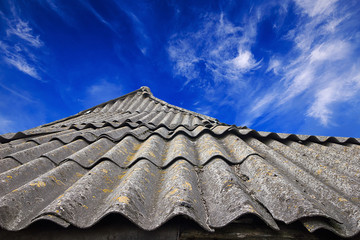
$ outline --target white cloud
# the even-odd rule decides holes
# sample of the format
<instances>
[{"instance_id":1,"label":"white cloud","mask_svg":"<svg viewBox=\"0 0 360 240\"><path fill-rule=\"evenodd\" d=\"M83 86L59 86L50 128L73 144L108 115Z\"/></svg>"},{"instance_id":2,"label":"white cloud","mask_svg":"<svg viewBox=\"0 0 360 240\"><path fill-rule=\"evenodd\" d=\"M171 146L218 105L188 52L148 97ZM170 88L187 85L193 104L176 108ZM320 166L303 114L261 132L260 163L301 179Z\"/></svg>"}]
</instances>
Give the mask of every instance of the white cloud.
<instances>
[{"instance_id":1,"label":"white cloud","mask_svg":"<svg viewBox=\"0 0 360 240\"><path fill-rule=\"evenodd\" d=\"M350 52L351 48L350 44L345 41L341 40L337 40L333 41L329 41L322 44L321 44L315 48L314 48L310 54L310 58L311 62L320 61L333 61L343 59L347 57Z\"/></svg>"},{"instance_id":2,"label":"white cloud","mask_svg":"<svg viewBox=\"0 0 360 240\"><path fill-rule=\"evenodd\" d=\"M41 80L42 80L36 68L29 63L28 62L25 58L24 53L23 55L22 51L18 45L16 45L13 47L11 47L0 41L0 48L3 52L3 59L9 64L13 66L19 70L20 71L36 79Z\"/></svg>"},{"instance_id":3,"label":"white cloud","mask_svg":"<svg viewBox=\"0 0 360 240\"><path fill-rule=\"evenodd\" d=\"M324 88L319 90L316 94L314 103L311 106L307 112L307 115L316 118L320 119L321 123L325 126L329 124L330 119L333 112L332 108L334 104L348 101L353 98L357 98L360 91L360 72L358 66L354 65L351 73L349 74L346 73L340 76L336 79L332 79Z\"/></svg>"},{"instance_id":4,"label":"white cloud","mask_svg":"<svg viewBox=\"0 0 360 240\"><path fill-rule=\"evenodd\" d=\"M280 60L275 58L271 58L269 61L268 67L266 71L267 72L273 71L276 74L280 73L279 72L279 70L281 66L281 62Z\"/></svg>"},{"instance_id":5,"label":"white cloud","mask_svg":"<svg viewBox=\"0 0 360 240\"><path fill-rule=\"evenodd\" d=\"M19 18L18 18L12 21L8 21L8 27L9 27L6 31L8 36L9 35L15 35L22 39L26 41L32 46L38 48L42 46L43 46L43 43L40 39L39 35L33 35L32 30L28 23L23 21Z\"/></svg>"},{"instance_id":6,"label":"white cloud","mask_svg":"<svg viewBox=\"0 0 360 240\"><path fill-rule=\"evenodd\" d=\"M33 33L33 30L30 26L28 21L24 21L20 18L16 12L16 7L11 3L11 11L12 15L10 18L5 16L2 12L0 15L2 20L7 27L6 31L6 36L2 36L2 41L0 41L0 48L2 51L0 55L6 63L14 67L20 71L38 80L43 81L41 76L40 76L38 64L38 59L35 54L32 53L32 50L40 48L44 46L44 43L40 40L40 36Z\"/></svg>"},{"instance_id":7,"label":"white cloud","mask_svg":"<svg viewBox=\"0 0 360 240\"><path fill-rule=\"evenodd\" d=\"M0 87L1 87L16 96L23 99L24 100L28 102L33 102L35 101L31 99L26 92L21 92L17 90L15 90L6 86L1 83L0 82Z\"/></svg>"},{"instance_id":8,"label":"white cloud","mask_svg":"<svg viewBox=\"0 0 360 240\"><path fill-rule=\"evenodd\" d=\"M14 66L19 70L23 72L36 79L41 80L41 78L35 68L31 66L19 55L13 55L13 58L11 58L5 57L5 61Z\"/></svg>"},{"instance_id":9,"label":"white cloud","mask_svg":"<svg viewBox=\"0 0 360 240\"><path fill-rule=\"evenodd\" d=\"M311 17L314 17L321 14L326 15L330 14L334 9L335 8L334 3L338 0L295 0L298 5L303 9L303 11Z\"/></svg>"},{"instance_id":10,"label":"white cloud","mask_svg":"<svg viewBox=\"0 0 360 240\"><path fill-rule=\"evenodd\" d=\"M327 126L333 123L332 117L340 103L351 107L351 103L360 93L359 74L360 64L358 39L356 39L357 34L354 30L355 19L358 15L358 10L352 9L350 5L333 1L296 1L300 11L296 26L288 32L286 39L295 43L294 47L286 54L270 58L266 72L273 71L276 75L277 81L270 87L261 92L262 97L257 97L255 102L249 105L254 114L250 114L244 122L251 123L259 116L282 114L287 110L297 108L305 114L319 121L322 125Z\"/></svg>"},{"instance_id":11,"label":"white cloud","mask_svg":"<svg viewBox=\"0 0 360 240\"><path fill-rule=\"evenodd\" d=\"M254 117L258 117L262 113L263 109L268 107L268 106L274 99L276 95L272 93L270 93L264 96L265 97L260 97L256 102L255 100L255 104L251 107L250 112L251 115L254 115Z\"/></svg>"},{"instance_id":12,"label":"white cloud","mask_svg":"<svg viewBox=\"0 0 360 240\"><path fill-rule=\"evenodd\" d=\"M238 56L232 59L231 61L235 68L241 72L247 72L251 70L256 68L260 63L261 62L256 62L253 55L250 51L246 50L245 51L239 50L238 52Z\"/></svg>"},{"instance_id":13,"label":"white cloud","mask_svg":"<svg viewBox=\"0 0 360 240\"><path fill-rule=\"evenodd\" d=\"M251 46L256 35L256 24L248 24L244 27L236 26L225 18L223 13L219 15L208 15L203 18L203 22L200 25L188 32L184 32L174 35L170 38L167 50L170 59L174 65L174 74L186 77L185 85L196 79L195 84L202 87L206 86L213 81L216 83L227 82L242 82L242 75L259 67L261 62L256 60L256 58L251 51ZM205 80L203 75L207 75Z\"/></svg>"}]
</instances>

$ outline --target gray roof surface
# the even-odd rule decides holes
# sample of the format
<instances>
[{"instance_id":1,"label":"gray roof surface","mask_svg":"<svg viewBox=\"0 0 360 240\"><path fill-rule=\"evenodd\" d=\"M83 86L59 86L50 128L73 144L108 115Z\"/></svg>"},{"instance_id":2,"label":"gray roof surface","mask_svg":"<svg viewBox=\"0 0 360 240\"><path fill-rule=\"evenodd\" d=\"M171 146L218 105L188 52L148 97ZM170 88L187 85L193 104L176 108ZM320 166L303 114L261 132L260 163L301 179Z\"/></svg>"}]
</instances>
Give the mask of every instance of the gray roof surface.
<instances>
[{"instance_id":1,"label":"gray roof surface","mask_svg":"<svg viewBox=\"0 0 360 240\"><path fill-rule=\"evenodd\" d=\"M345 237L354 236L360 229L360 140L355 138L342 138L259 132L245 127L229 126L209 117L170 105L154 97L148 88L143 87L138 90L121 97L81 112L73 116L21 132L0 135L0 227L9 230L21 230L39 219L46 219L64 226L71 224L81 228L90 227L110 213L120 213L143 229L152 230L178 214L187 216L209 231L226 225L245 214L252 214L263 220L270 228L279 229L277 222L281 221L288 224L299 220L310 232L323 228Z\"/></svg>"}]
</instances>

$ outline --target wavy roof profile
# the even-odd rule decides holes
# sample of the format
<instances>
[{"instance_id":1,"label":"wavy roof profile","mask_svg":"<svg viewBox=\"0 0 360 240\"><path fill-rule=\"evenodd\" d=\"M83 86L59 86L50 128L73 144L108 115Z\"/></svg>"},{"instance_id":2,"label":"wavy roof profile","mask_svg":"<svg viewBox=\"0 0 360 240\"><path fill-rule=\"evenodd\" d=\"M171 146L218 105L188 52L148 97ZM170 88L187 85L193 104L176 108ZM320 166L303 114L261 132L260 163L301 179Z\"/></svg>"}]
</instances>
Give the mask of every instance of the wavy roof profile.
<instances>
[{"instance_id":1,"label":"wavy roof profile","mask_svg":"<svg viewBox=\"0 0 360 240\"><path fill-rule=\"evenodd\" d=\"M90 227L110 213L120 213L144 230L153 230L178 214L187 216L209 231L225 226L244 215L254 215L266 223L270 228L279 230L278 223L284 221L287 225L298 220L311 232L321 228L329 230L343 237L355 236L360 229L360 140L355 138L341 138L260 132L243 127L230 126L210 117L176 107L154 97L149 88L143 87L136 91L81 112L73 116L21 132L0 135L0 227L9 230L20 230L41 219L49 220L63 226L73 225L82 228Z\"/></svg>"}]
</instances>

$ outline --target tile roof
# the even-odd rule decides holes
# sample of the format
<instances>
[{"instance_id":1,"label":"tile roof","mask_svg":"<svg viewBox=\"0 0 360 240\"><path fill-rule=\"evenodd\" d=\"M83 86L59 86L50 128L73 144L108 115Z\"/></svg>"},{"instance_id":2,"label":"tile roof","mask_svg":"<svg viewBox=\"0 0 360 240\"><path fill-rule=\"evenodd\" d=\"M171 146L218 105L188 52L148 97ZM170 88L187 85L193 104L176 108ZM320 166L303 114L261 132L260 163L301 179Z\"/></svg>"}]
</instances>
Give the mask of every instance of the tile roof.
<instances>
[{"instance_id":1,"label":"tile roof","mask_svg":"<svg viewBox=\"0 0 360 240\"><path fill-rule=\"evenodd\" d=\"M271 133L221 123L216 119L177 107L155 98L146 86L136 91L81 112L73 116L21 132L0 135L0 227L9 230L19 230L43 218L64 226L72 225L82 228L90 227L110 213L120 213L144 230L153 230L178 214L188 216L209 232L224 226L246 214L251 214L263 220L271 229L279 229L278 222L292 223L299 220L310 232L322 228L346 237L357 235L360 229L360 139Z\"/></svg>"}]
</instances>

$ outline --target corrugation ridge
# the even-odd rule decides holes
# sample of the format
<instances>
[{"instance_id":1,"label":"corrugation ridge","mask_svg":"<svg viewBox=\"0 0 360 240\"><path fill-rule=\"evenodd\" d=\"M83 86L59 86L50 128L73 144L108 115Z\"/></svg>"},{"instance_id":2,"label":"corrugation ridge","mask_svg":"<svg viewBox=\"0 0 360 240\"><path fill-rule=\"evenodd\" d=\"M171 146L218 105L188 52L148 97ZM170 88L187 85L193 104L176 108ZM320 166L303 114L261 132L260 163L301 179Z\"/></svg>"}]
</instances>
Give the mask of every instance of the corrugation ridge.
<instances>
[{"instance_id":1,"label":"corrugation ridge","mask_svg":"<svg viewBox=\"0 0 360 240\"><path fill-rule=\"evenodd\" d=\"M152 129L148 129L146 125L140 125L133 129L131 129L129 124L127 124L115 129L101 134L97 135L92 132L84 131L88 129L83 129L81 134L71 133L64 135L57 136L49 140L58 140L65 144L78 139L83 139L88 142L93 142L101 138L107 138L112 141L116 142L121 140L124 136L131 135L135 137L140 140L145 140L152 135L158 135L165 139L170 139L174 138L177 134L182 133L187 135L188 137L195 138L204 132L207 132L215 136L219 136L207 128L203 129L202 130L201 126L197 126L192 130L187 130L184 126L179 126L174 130L168 130L162 126ZM115 137L112 133L116 130L121 130L121 128L128 128L123 130L121 134ZM200 128L200 131L196 130Z\"/></svg>"},{"instance_id":2,"label":"corrugation ridge","mask_svg":"<svg viewBox=\"0 0 360 240\"><path fill-rule=\"evenodd\" d=\"M20 139L33 136L39 136L43 134L49 134L54 133L59 131L60 130L55 130L57 131L47 132L41 133L43 132L29 133L20 132L14 133L9 133L1 135L0 136L0 142L3 143L7 143L11 141Z\"/></svg>"},{"instance_id":3,"label":"corrugation ridge","mask_svg":"<svg viewBox=\"0 0 360 240\"><path fill-rule=\"evenodd\" d=\"M244 183L254 199L255 199L260 203L270 212L274 219L282 221L288 224L296 221L303 217L322 216L334 219L338 221L339 218L336 215L328 213L322 205L314 201L309 197L295 184L275 166L274 166L259 156L251 156L250 158L243 162L243 164L235 166L235 171L240 178L244 180Z\"/></svg>"},{"instance_id":4,"label":"corrugation ridge","mask_svg":"<svg viewBox=\"0 0 360 240\"><path fill-rule=\"evenodd\" d=\"M81 139L78 139L78 140L71 142L70 143L55 149L42 155L42 157L44 157L48 159L58 165L68 157L73 154L88 146L89 144L85 141Z\"/></svg>"},{"instance_id":5,"label":"corrugation ridge","mask_svg":"<svg viewBox=\"0 0 360 240\"><path fill-rule=\"evenodd\" d=\"M16 190L19 187L39 176L52 169L56 166L53 162L45 158L40 157L17 167L8 170L4 172L0 173L0 198L12 191Z\"/></svg>"},{"instance_id":6,"label":"corrugation ridge","mask_svg":"<svg viewBox=\"0 0 360 240\"><path fill-rule=\"evenodd\" d=\"M306 146L314 150L323 153L321 154L329 155L336 159L335 162L330 161L326 161L333 166L344 166L341 168L346 169L346 165L351 164L355 169L353 170L358 171L359 175L360 173L360 165L359 167L360 161L360 155L355 155L347 152L351 149L350 148L346 146L341 146L343 147L342 151L333 147L331 147L324 145L316 143L307 143ZM342 162L345 161L347 162Z\"/></svg>"},{"instance_id":7,"label":"corrugation ridge","mask_svg":"<svg viewBox=\"0 0 360 240\"><path fill-rule=\"evenodd\" d=\"M41 210L50 203L64 191L80 178L80 175L86 171L77 164L73 162L68 162L58 166L34 179L15 190L3 196L0 200L0 227L4 228L7 230L19 230L24 228L30 224L32 219L34 219ZM24 214L23 208L30 209L32 210L24 212L29 214Z\"/></svg>"},{"instance_id":8,"label":"corrugation ridge","mask_svg":"<svg viewBox=\"0 0 360 240\"><path fill-rule=\"evenodd\" d=\"M146 112L141 112L143 113L138 113L135 115L128 118L129 121L136 123L141 123L140 119L141 119L145 116L149 114Z\"/></svg>"},{"instance_id":9,"label":"corrugation ridge","mask_svg":"<svg viewBox=\"0 0 360 240\"><path fill-rule=\"evenodd\" d=\"M220 142L219 142L212 136L209 134L205 133L198 137L196 142L195 143L195 148L197 152L197 156L201 165L209 159L215 157L219 157L219 156L229 160L231 159L228 153L224 148Z\"/></svg>"},{"instance_id":10,"label":"corrugation ridge","mask_svg":"<svg viewBox=\"0 0 360 240\"><path fill-rule=\"evenodd\" d=\"M144 141L140 141L132 135L127 135L120 141L116 145L105 138L102 138L103 143L97 141L83 148L79 151L70 156L59 159L54 159L46 155L49 159L58 164L64 161L75 161L83 167L90 168L102 161L109 160L123 168L130 168L139 161L144 160L150 161L158 167L163 169L180 159L186 160L187 161L194 166L204 166L211 162L214 158L220 158L232 165L241 163L251 155L260 155L256 152L245 151L237 149L230 155L224 151L204 156L198 161L199 153L196 151L191 139L186 138L186 135L178 135L171 141L164 139L157 135L152 135ZM226 138L232 138L235 136L229 135L224 137L224 141L231 142ZM185 144L185 142L189 142L191 144ZM194 151L188 151L192 149Z\"/></svg>"},{"instance_id":11,"label":"corrugation ridge","mask_svg":"<svg viewBox=\"0 0 360 240\"><path fill-rule=\"evenodd\" d=\"M189 163L185 161L178 161L170 166L163 174L161 180L160 188L158 191L158 200L154 210L156 219L159 219L157 223L153 228L157 227L177 215L184 215L189 217L192 219L205 229L209 231L213 231L209 226L207 220L208 219L206 209L201 197L199 189L196 187L198 179L197 173Z\"/></svg>"},{"instance_id":12,"label":"corrugation ridge","mask_svg":"<svg viewBox=\"0 0 360 240\"><path fill-rule=\"evenodd\" d=\"M351 156L355 155L360 156L360 146L356 144L346 144L346 145L334 143L325 143L328 147L341 152L345 152ZM360 167L360 163L359 161L359 165Z\"/></svg>"},{"instance_id":13,"label":"corrugation ridge","mask_svg":"<svg viewBox=\"0 0 360 240\"><path fill-rule=\"evenodd\" d=\"M123 106L119 109L123 111L128 111L128 107L132 104L134 100L138 97L136 93L134 95L130 96L129 95L129 100L126 102L124 102Z\"/></svg>"},{"instance_id":14,"label":"corrugation ridge","mask_svg":"<svg viewBox=\"0 0 360 240\"><path fill-rule=\"evenodd\" d=\"M149 100L149 104L147 105L143 111L148 112L150 112L154 110L154 105L155 107L156 103L153 99L150 98Z\"/></svg>"},{"instance_id":15,"label":"corrugation ridge","mask_svg":"<svg viewBox=\"0 0 360 240\"><path fill-rule=\"evenodd\" d=\"M182 117L181 125L185 126L186 127L190 127L191 125L191 119L190 114L183 114L183 119Z\"/></svg>"},{"instance_id":16,"label":"corrugation ridge","mask_svg":"<svg viewBox=\"0 0 360 240\"><path fill-rule=\"evenodd\" d=\"M160 112L156 112L158 113L152 117L154 118L148 120L148 124L150 125L157 126L162 119L163 119L166 114L166 113L159 111Z\"/></svg>"},{"instance_id":17,"label":"corrugation ridge","mask_svg":"<svg viewBox=\"0 0 360 240\"><path fill-rule=\"evenodd\" d=\"M14 153L7 156L6 157L12 158L23 164L41 156L41 155L58 147L62 146L61 142L57 140L54 140L47 143L39 145L20 151Z\"/></svg>"},{"instance_id":18,"label":"corrugation ridge","mask_svg":"<svg viewBox=\"0 0 360 240\"><path fill-rule=\"evenodd\" d=\"M0 159L0 173L2 173L17 167L21 165L21 163L16 160L12 158L2 158L4 159Z\"/></svg>"},{"instance_id":19,"label":"corrugation ridge","mask_svg":"<svg viewBox=\"0 0 360 240\"><path fill-rule=\"evenodd\" d=\"M141 112L146 112L145 110L150 103L151 103L151 99L149 98L144 98L143 102L142 103L138 108L136 111Z\"/></svg>"},{"instance_id":20,"label":"corrugation ridge","mask_svg":"<svg viewBox=\"0 0 360 240\"><path fill-rule=\"evenodd\" d=\"M104 106L102 108L100 112L103 113L104 113L108 112L109 108L113 105L113 102L109 102L111 103L108 103Z\"/></svg>"},{"instance_id":21,"label":"corrugation ridge","mask_svg":"<svg viewBox=\"0 0 360 240\"><path fill-rule=\"evenodd\" d=\"M179 125L181 121L182 112L181 114L181 112L177 112L172 119L172 121L170 123L170 128L177 128Z\"/></svg>"},{"instance_id":22,"label":"corrugation ridge","mask_svg":"<svg viewBox=\"0 0 360 240\"><path fill-rule=\"evenodd\" d=\"M146 97L145 97L141 94L137 93L137 98L136 100L132 102L132 104L127 107L127 110L131 112L135 112L137 109L142 103Z\"/></svg>"},{"instance_id":23,"label":"corrugation ridge","mask_svg":"<svg viewBox=\"0 0 360 240\"><path fill-rule=\"evenodd\" d=\"M146 187L136 187L140 184L144 184L148 181L153 184L148 186L157 187L156 180L152 181L146 179L153 177L157 178L161 176L160 171L150 164L146 162L141 162L129 170L118 176L110 176L117 174L110 173L115 169L104 166L105 162L95 166L98 169L97 174L91 174L92 178L95 177L103 176L106 182L113 185L114 188L101 189L94 195L103 194L109 194L102 197L108 200L102 202L107 202L110 200L109 204L99 205L97 201L95 217L94 212L91 210L93 206L86 200L94 194L91 190L91 196L86 195L87 188L94 186L86 181L80 181L75 184L80 187L73 186L67 190L68 194L62 195L41 212L41 215L48 214L52 214L61 218L74 225L82 228L89 227L105 216L110 213L120 213L139 226L144 229L150 230L155 229L174 216L179 215L186 215L193 219L205 229L211 230L206 224L201 222L199 218L187 211L187 207L183 205L183 200L179 200L174 203L170 201L172 206L178 206L184 210L180 211L173 209L169 213L161 214L156 218L134 216L134 213L145 213L147 208L149 212L146 216L153 216L152 208L140 205L145 204L155 205L164 200L160 198L156 203L152 203L152 199L144 201L147 195L142 191L146 191ZM92 217L87 219L79 217L76 220L75 216L84 215L80 212L86 212L88 208L92 213ZM144 211L130 210L135 207L144 209ZM115 178L121 181L118 183L111 183ZM150 189L147 191L155 193L157 189ZM71 195L68 191L72 191L78 196ZM88 172L83 179L91 173L92 172ZM128 182L135 185L123 184ZM191 178L186 178L189 182ZM195 211L200 211L197 207ZM75 204L69 205L74 201ZM68 215L75 212L76 214ZM152 175L153 171L156 174ZM165 182L170 184L170 181ZM170 168L167 173L171 171ZM157 213L160 211L153 211Z\"/></svg>"},{"instance_id":24,"label":"corrugation ridge","mask_svg":"<svg viewBox=\"0 0 360 240\"><path fill-rule=\"evenodd\" d=\"M43 136L39 136L31 139L31 141L35 142L40 145L41 144L43 144L50 141L54 136L57 136L72 132L72 129L66 129L68 130L60 131L55 133L51 133ZM30 141L29 139L27 142Z\"/></svg>"},{"instance_id":25,"label":"corrugation ridge","mask_svg":"<svg viewBox=\"0 0 360 240\"><path fill-rule=\"evenodd\" d=\"M35 220L40 218L48 214L58 217L66 222L71 223L71 224L82 228L86 227L90 227L110 213L116 213L121 214L140 227L144 229L151 230L160 226L166 222L171 218L179 214L181 215L184 213L177 213L171 212L175 215L169 215L165 220L153 225L149 228L143 225L140 225L135 219L130 219L127 215L113 209L105 207L104 213L99 215L100 217L95 219L91 224L87 225L81 225L77 223L76 219L72 220L66 217L62 217L59 213L66 210L63 205L58 205L64 198L63 194L59 195L57 199L56 198L51 202L42 210L32 218L30 218L27 224L21 226L20 229L24 228L31 224ZM101 189L101 188L99 192L106 194L116 193L114 201L116 201L123 205L131 203L132 198L128 195L124 195L125 192L121 191L115 192L110 188ZM106 177L107 171L111 171L114 169L113 167L109 168L104 168L100 163L95 167L98 167L98 173L104 174L104 181L108 182L113 178ZM77 201L85 198L80 197L82 196L86 197L90 197L93 195L85 195L79 192L78 196L78 200L74 203L79 203L79 208L85 211L91 206L86 205L86 202ZM83 177L81 179L75 182L68 188L64 191L69 191L74 188L74 193L78 191L74 187L75 184L79 185L82 189L86 189L88 185L84 185L80 182ZM150 169L152 167L148 165L149 169L149 172L144 167L138 168L143 170L139 175L140 177L144 173L148 173L150 177L153 169L157 167ZM119 173L123 172L123 174L117 177L115 173L115 177L120 180L126 180L125 176L131 171L130 169L125 172L124 173L121 169ZM178 202L182 207L187 208L192 205L186 205L187 201L180 201ZM58 206L59 214L54 208L51 212L47 208L51 205ZM264 216L257 214L255 211L254 213L250 213L262 219L266 222L263 218ZM358 232L350 232L349 235L346 235L347 237L352 236L358 233ZM202 226L200 222L192 217L192 219L203 227L208 230L210 229ZM228 187L226 184L225 188L227 187L226 191L230 191L232 186ZM10 230L14 230L14 228L10 229L5 226L1 224L3 228ZM189 188L188 184L180 182L182 184L184 184L184 187ZM114 194L107 198L109 199L113 199ZM239 216L233 218L235 219L242 216L244 214L239 214ZM91 172L81 171L85 173L85 176ZM171 191L167 191L166 194L171 194L172 189ZM169 174L170 177L177 175L175 174ZM145 180L146 176L139 178ZM159 174L161 172L155 172L155 174ZM92 174L91 176L96 176L96 174ZM192 187L197 185L191 184ZM253 209L258 212L257 208ZM175 167L175 163L171 166ZM276 229L274 224L272 227ZM61 211L60 207L64 208ZM345 236L341 233L340 234L341 236ZM37 184L39 182L33 181ZM183 178L187 180L189 178ZM154 185L157 180L154 181ZM141 186L140 189L144 189ZM93 216L91 220L94 220ZM225 225L228 223L224 223L224 227ZM141 197L140 193L138 196ZM155 190L151 192L156 192ZM200 196L202 194L199 192ZM333 230L332 228L328 230ZM248 209L251 211L251 208ZM200 174L202 174L200 170ZM159 203L158 201L155 202ZM92 212L91 210L88 211ZM199 176L196 177L199 178ZM191 202L188 203L191 204ZM155 170L158 171L160 170ZM229 183L232 184L234 183Z\"/></svg>"},{"instance_id":26,"label":"corrugation ridge","mask_svg":"<svg viewBox=\"0 0 360 240\"><path fill-rule=\"evenodd\" d=\"M123 101L124 100L117 100L113 102L115 103L108 109L108 112L115 112L116 110L120 105Z\"/></svg>"},{"instance_id":27,"label":"corrugation ridge","mask_svg":"<svg viewBox=\"0 0 360 240\"><path fill-rule=\"evenodd\" d=\"M199 117L195 116L193 116L192 121L190 125L193 126L202 125L202 123Z\"/></svg>"},{"instance_id":28,"label":"corrugation ridge","mask_svg":"<svg viewBox=\"0 0 360 240\"><path fill-rule=\"evenodd\" d=\"M169 125L169 124L172 120L175 115L173 112L169 112L167 113L166 113L165 117L160 121L158 125L170 126Z\"/></svg>"},{"instance_id":29,"label":"corrugation ridge","mask_svg":"<svg viewBox=\"0 0 360 240\"><path fill-rule=\"evenodd\" d=\"M50 139L53 140L59 140L64 143L68 143L77 139L83 139L89 142L93 142L107 135L107 130L105 129L101 129L101 128L97 130L88 131L90 130L81 130L85 132L80 134L77 132L69 133L67 133L71 135L64 134L68 136L63 136L61 135ZM197 134L193 134L193 131L197 128L191 129L193 130L189 132L185 131L179 131L180 129L180 125L175 131L172 135L169 131L166 135L160 134L158 134L158 135L166 139L173 139L177 134L182 133L192 138L197 137L201 134L206 130L203 130ZM152 132L148 132L147 134L139 136L140 135L134 134L133 134L132 130L129 129L130 132L124 132L124 133L121 137L116 139L111 137L112 136L108 137L110 140L115 141L122 139L125 135L132 135L140 140L144 140L151 136L153 134L157 134L157 133ZM225 132L227 131L232 133L234 129L228 128L230 127L225 127L220 135L215 134L215 136L219 136ZM97 133L93 131L98 131L103 133L103 135L95 134ZM159 127L154 129L159 129L160 127L159 125ZM112 130L110 128L110 126L108 130ZM213 130L212 133L210 134L214 134ZM67 139L65 138L68 137Z\"/></svg>"},{"instance_id":30,"label":"corrugation ridge","mask_svg":"<svg viewBox=\"0 0 360 240\"><path fill-rule=\"evenodd\" d=\"M210 226L215 227L222 227L243 215L248 214L252 214L260 218L269 226L274 229L279 230L279 228L269 212L251 196L243 182L244 180L240 179L229 165L220 159L216 159L202 169L198 171L202 192L204 195L204 201L207 206L207 209L209 214Z\"/></svg>"},{"instance_id":31,"label":"corrugation ridge","mask_svg":"<svg viewBox=\"0 0 360 240\"><path fill-rule=\"evenodd\" d=\"M60 162L72 160L72 161L76 162L82 166L90 167L95 164L96 164L99 159L108 151L115 145L111 140L110 142L107 138L103 138L98 141L94 142L91 144L87 146L65 158Z\"/></svg>"},{"instance_id":32,"label":"corrugation ridge","mask_svg":"<svg viewBox=\"0 0 360 240\"><path fill-rule=\"evenodd\" d=\"M353 197L360 199L360 194L357 192L355 192L351 189L360 189L360 184L354 179L350 178L346 175L341 175L338 170L328 165L326 160L322 159L322 154L318 152L312 154L312 152L308 151L307 147L296 142L290 143L297 145L296 147L291 144L292 148L275 140L270 140L265 144L288 159L305 170L310 174L317 178L323 182L328 185L331 183L331 186L339 192L343 193L346 198L350 200ZM306 156L308 155L312 156L311 158Z\"/></svg>"},{"instance_id":33,"label":"corrugation ridge","mask_svg":"<svg viewBox=\"0 0 360 240\"><path fill-rule=\"evenodd\" d=\"M114 111L118 112L119 111L123 111L125 105L128 104L129 101L133 99L134 95L130 95L128 96L122 100L120 104Z\"/></svg>"},{"instance_id":34,"label":"corrugation ridge","mask_svg":"<svg viewBox=\"0 0 360 240\"><path fill-rule=\"evenodd\" d=\"M286 136L282 135L278 135L278 133L268 132L264 132L258 131L251 129L246 128L242 129L236 128L233 129L237 129L238 133L244 136L248 135L252 137L261 138L272 138L278 140L287 140L308 142L325 143L337 143L344 144L349 143L360 144L360 138L354 138L332 137L328 137L309 135L294 134L290 134Z\"/></svg>"},{"instance_id":35,"label":"corrugation ridge","mask_svg":"<svg viewBox=\"0 0 360 240\"><path fill-rule=\"evenodd\" d=\"M359 163L360 159L359 156L349 155L345 154L341 155L336 152L331 151L334 149L329 149L325 146L320 147L315 146L312 144L319 144L317 143L307 143L307 145L299 144L301 143L292 142L288 144L289 146L306 157L312 158L317 160L322 167L318 169L319 174L328 168L332 169L340 174L336 177L343 178L345 177L339 175L345 175L352 178L357 178L358 184L359 182L360 172L360 168ZM324 147L327 149L322 149Z\"/></svg>"},{"instance_id":36,"label":"corrugation ridge","mask_svg":"<svg viewBox=\"0 0 360 240\"><path fill-rule=\"evenodd\" d=\"M271 149L262 143L258 142L270 149L268 149L260 152L258 147L256 148L259 152L265 156L267 160L271 162L278 169L290 176L289 183L294 181L303 189L305 196L309 196L318 202L318 203L329 206L326 209L327 212L331 212L332 216L338 216L336 217L331 217L339 222L350 224L354 227L354 224L348 221L354 221L354 219L360 219L360 215L359 206L343 198L343 195L335 190L335 189L319 180L310 174L307 174L306 171L290 161L286 159L279 154L273 154ZM347 214L343 214L345 209Z\"/></svg>"},{"instance_id":37,"label":"corrugation ridge","mask_svg":"<svg viewBox=\"0 0 360 240\"><path fill-rule=\"evenodd\" d=\"M27 142L13 146L10 146L0 149L0 159L10 155L16 152L24 150L39 145L37 142Z\"/></svg>"}]
</instances>

